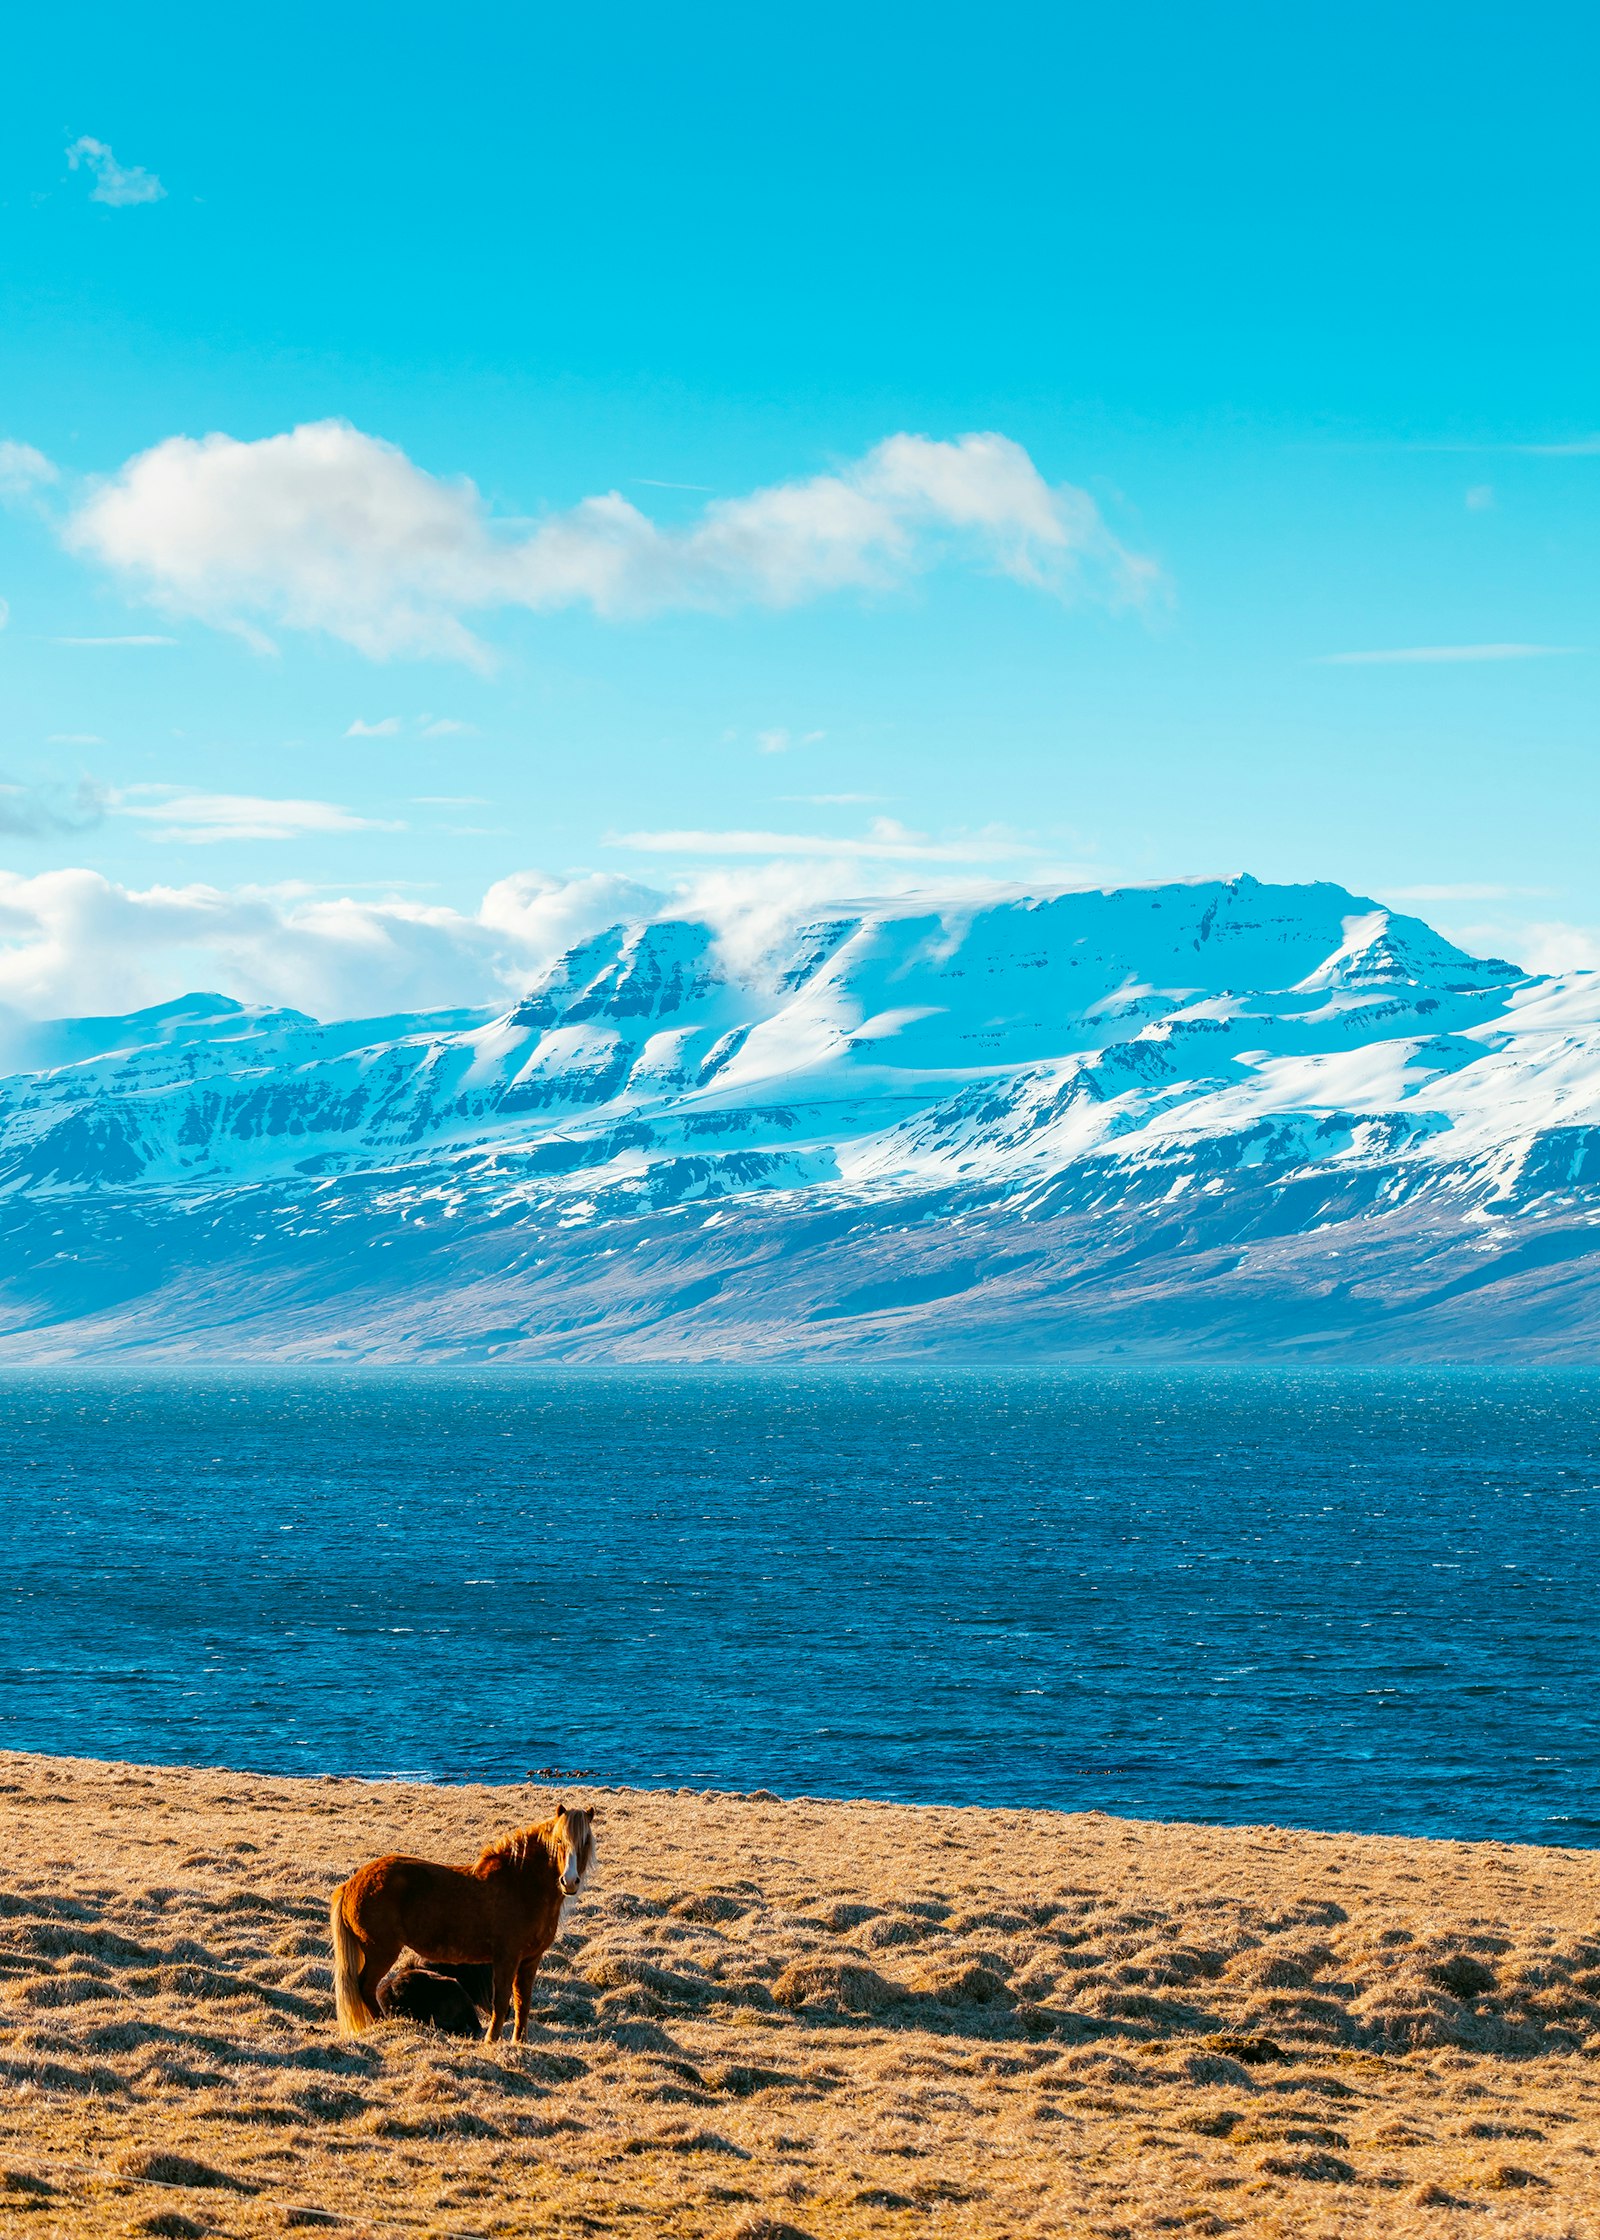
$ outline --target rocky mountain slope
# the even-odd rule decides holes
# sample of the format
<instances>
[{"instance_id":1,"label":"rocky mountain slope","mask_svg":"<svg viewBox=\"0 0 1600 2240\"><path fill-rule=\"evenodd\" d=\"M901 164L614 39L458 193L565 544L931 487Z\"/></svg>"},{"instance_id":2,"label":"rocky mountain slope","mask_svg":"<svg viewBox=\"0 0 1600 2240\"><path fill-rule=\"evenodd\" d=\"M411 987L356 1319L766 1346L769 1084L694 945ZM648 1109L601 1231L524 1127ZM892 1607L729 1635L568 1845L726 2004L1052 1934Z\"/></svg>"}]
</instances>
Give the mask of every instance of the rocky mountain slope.
<instances>
[{"instance_id":1,"label":"rocky mountain slope","mask_svg":"<svg viewBox=\"0 0 1600 2240\"><path fill-rule=\"evenodd\" d=\"M681 1359L1178 1356L1585 1359L1600 1329L1600 974L1535 979L1333 885L1272 886L1242 879L954 904L911 898L849 907L780 933L678 920L618 925L567 953L511 1008L338 1023L198 995L126 1018L49 1022L28 1031L0 1088L0 1359L104 1353L227 1358Z\"/></svg>"}]
</instances>

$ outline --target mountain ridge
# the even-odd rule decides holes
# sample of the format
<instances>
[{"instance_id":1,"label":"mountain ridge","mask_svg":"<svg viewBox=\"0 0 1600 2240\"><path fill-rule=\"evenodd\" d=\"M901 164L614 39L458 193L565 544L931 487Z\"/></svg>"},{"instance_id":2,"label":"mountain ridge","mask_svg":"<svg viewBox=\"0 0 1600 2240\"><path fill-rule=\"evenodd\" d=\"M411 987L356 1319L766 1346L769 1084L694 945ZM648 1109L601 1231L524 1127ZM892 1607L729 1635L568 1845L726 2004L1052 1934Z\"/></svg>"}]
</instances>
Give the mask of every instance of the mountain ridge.
<instances>
[{"instance_id":1,"label":"mountain ridge","mask_svg":"<svg viewBox=\"0 0 1600 2240\"><path fill-rule=\"evenodd\" d=\"M1425 924L1328 882L1277 887L1245 876L1134 887L837 905L799 922L659 918L619 922L574 945L507 1005L336 1022L201 992L125 1017L45 1022L21 1031L0 1088L0 1358L613 1360L1101 1357L1587 1359L1600 1332L1600 975L1537 976L1460 950Z\"/></svg>"}]
</instances>

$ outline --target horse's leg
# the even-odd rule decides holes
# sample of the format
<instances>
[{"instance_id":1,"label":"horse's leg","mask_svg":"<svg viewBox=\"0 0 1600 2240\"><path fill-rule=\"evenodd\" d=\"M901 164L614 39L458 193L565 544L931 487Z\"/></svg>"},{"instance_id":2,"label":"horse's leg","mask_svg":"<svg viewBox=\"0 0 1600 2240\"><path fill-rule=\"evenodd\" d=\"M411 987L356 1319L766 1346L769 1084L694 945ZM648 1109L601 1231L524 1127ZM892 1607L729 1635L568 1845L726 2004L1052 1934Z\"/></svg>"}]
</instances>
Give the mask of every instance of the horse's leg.
<instances>
[{"instance_id":1,"label":"horse's leg","mask_svg":"<svg viewBox=\"0 0 1600 2240\"><path fill-rule=\"evenodd\" d=\"M525 2039L535 1974L538 1964L538 1955L523 1958L517 1969L514 1988L514 2042L522 2043Z\"/></svg>"},{"instance_id":2,"label":"horse's leg","mask_svg":"<svg viewBox=\"0 0 1600 2240\"><path fill-rule=\"evenodd\" d=\"M359 1980L361 1994L371 2011L378 2012L377 1995L379 1985L393 1967L403 1947L400 1941L388 1936L367 1943Z\"/></svg>"},{"instance_id":3,"label":"horse's leg","mask_svg":"<svg viewBox=\"0 0 1600 2240\"><path fill-rule=\"evenodd\" d=\"M486 2042L494 2042L499 2039L508 2016L517 1967L516 1957L497 1953L493 1957L493 2008L486 2035Z\"/></svg>"}]
</instances>

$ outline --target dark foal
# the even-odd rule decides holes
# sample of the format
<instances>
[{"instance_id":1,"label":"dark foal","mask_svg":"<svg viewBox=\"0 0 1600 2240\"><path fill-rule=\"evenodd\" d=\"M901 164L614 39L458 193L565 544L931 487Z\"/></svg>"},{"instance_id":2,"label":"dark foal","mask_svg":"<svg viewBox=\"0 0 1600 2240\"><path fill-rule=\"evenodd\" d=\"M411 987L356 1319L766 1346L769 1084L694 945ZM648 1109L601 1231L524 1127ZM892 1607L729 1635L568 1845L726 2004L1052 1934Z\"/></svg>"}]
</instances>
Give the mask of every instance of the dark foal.
<instances>
[{"instance_id":1,"label":"dark foal","mask_svg":"<svg viewBox=\"0 0 1600 2240\"><path fill-rule=\"evenodd\" d=\"M392 1969L378 1987L377 2006L381 2015L426 2024L444 2033L474 2039L481 2035L485 2024L480 2010L489 2011L493 1997L493 1972L487 1964L432 1968L419 1963L408 1963Z\"/></svg>"}]
</instances>

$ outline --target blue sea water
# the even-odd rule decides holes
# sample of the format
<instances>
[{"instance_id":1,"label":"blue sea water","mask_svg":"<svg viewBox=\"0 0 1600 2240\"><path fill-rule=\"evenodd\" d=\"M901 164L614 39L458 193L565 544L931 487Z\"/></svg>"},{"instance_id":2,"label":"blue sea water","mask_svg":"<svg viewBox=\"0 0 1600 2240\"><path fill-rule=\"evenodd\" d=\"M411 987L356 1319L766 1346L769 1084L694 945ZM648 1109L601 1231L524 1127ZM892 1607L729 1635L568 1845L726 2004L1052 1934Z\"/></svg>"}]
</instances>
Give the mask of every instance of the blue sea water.
<instances>
[{"instance_id":1,"label":"blue sea water","mask_svg":"<svg viewBox=\"0 0 1600 2240\"><path fill-rule=\"evenodd\" d=\"M0 1585L0 1744L51 1752L276 1771L503 1779L553 1765L605 1782L1104 1809L1115 1814L1600 1844L1600 1666L1594 1602L1600 1539L1600 1376L1585 1373L706 1369L483 1371L13 1373L0 1379L0 1485L7 1539Z\"/></svg>"}]
</instances>

